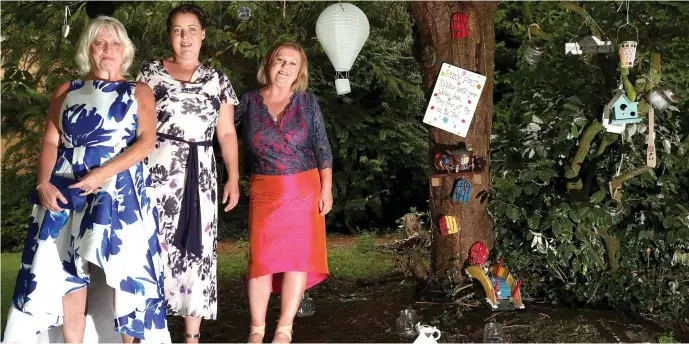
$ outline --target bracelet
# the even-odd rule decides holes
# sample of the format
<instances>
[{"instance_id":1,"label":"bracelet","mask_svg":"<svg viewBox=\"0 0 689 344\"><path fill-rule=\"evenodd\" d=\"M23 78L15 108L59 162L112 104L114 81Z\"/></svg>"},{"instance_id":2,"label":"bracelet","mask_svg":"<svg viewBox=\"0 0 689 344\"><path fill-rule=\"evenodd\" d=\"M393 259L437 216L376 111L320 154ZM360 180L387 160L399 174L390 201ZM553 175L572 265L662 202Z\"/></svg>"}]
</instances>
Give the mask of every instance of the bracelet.
<instances>
[{"instance_id":1,"label":"bracelet","mask_svg":"<svg viewBox=\"0 0 689 344\"><path fill-rule=\"evenodd\" d=\"M46 180L42 182L39 184L38 185L36 188L37 191L40 187L41 186L47 182L51 181L50 180L49 178L48 180Z\"/></svg>"}]
</instances>

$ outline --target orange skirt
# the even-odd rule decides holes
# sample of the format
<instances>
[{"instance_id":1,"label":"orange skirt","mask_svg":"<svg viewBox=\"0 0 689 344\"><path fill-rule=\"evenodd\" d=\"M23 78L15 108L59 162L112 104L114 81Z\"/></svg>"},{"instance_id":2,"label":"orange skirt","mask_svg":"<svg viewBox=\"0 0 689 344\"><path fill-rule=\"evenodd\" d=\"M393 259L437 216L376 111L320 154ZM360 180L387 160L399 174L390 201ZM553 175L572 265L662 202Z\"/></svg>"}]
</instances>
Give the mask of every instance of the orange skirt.
<instances>
[{"instance_id":1,"label":"orange skirt","mask_svg":"<svg viewBox=\"0 0 689 344\"><path fill-rule=\"evenodd\" d=\"M316 168L295 174L282 176L252 175L250 182L249 229L250 247L247 279L250 279L266 275L273 275L272 291L280 294L282 285L282 272L307 272L306 290L326 279L329 274L327 259L325 224L325 218L319 214L318 202L321 188L320 175Z\"/></svg>"}]
</instances>

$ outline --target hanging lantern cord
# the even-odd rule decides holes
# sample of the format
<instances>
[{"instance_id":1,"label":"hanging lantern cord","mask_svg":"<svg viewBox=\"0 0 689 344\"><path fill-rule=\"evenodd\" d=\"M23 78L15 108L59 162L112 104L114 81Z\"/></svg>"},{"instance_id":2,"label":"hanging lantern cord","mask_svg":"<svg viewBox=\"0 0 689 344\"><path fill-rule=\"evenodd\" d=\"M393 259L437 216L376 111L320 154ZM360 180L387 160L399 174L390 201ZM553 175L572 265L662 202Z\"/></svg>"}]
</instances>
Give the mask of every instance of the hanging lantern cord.
<instances>
[{"instance_id":1,"label":"hanging lantern cord","mask_svg":"<svg viewBox=\"0 0 689 344\"><path fill-rule=\"evenodd\" d=\"M65 6L64 22L63 25L67 25L68 23L68 17L71 16L71 12L69 8L69 6Z\"/></svg>"},{"instance_id":2,"label":"hanging lantern cord","mask_svg":"<svg viewBox=\"0 0 689 344\"><path fill-rule=\"evenodd\" d=\"M282 8L283 12L283 18L287 17L286 16L286 0L283 0L283 4Z\"/></svg>"},{"instance_id":3,"label":"hanging lantern cord","mask_svg":"<svg viewBox=\"0 0 689 344\"><path fill-rule=\"evenodd\" d=\"M261 7L261 3L259 2L257 6L258 32L257 39L259 54L257 54L257 67L260 67L260 60L261 42L261 15L260 17L261 11L260 13Z\"/></svg>"},{"instance_id":4,"label":"hanging lantern cord","mask_svg":"<svg viewBox=\"0 0 689 344\"><path fill-rule=\"evenodd\" d=\"M626 19L626 23L619 27L617 31L617 39L619 42L619 33L622 28L626 26L631 26L635 29L637 38L636 41L637 43L639 40L638 33L638 29L632 24L631 23L629 17L630 6L629 5L629 0L626 0L627 14Z\"/></svg>"},{"instance_id":5,"label":"hanging lantern cord","mask_svg":"<svg viewBox=\"0 0 689 344\"><path fill-rule=\"evenodd\" d=\"M345 12L345 10L343 6L341 1L339 1L340 6L343 12Z\"/></svg>"}]
</instances>

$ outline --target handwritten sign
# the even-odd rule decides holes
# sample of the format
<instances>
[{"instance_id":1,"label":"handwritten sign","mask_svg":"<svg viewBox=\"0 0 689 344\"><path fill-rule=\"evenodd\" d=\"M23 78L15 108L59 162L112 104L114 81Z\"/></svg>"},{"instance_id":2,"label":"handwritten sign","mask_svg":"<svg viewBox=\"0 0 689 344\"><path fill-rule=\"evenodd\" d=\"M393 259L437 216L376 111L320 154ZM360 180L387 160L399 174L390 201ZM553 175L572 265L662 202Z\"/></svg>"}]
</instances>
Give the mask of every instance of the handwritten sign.
<instances>
[{"instance_id":1,"label":"handwritten sign","mask_svg":"<svg viewBox=\"0 0 689 344\"><path fill-rule=\"evenodd\" d=\"M601 41L598 37L590 35L583 38L577 43L565 43L565 54L579 55L584 54L590 54L601 53L605 54L614 52L614 47L611 41Z\"/></svg>"},{"instance_id":2,"label":"handwritten sign","mask_svg":"<svg viewBox=\"0 0 689 344\"><path fill-rule=\"evenodd\" d=\"M430 100L426 110L423 122L430 125L460 136L466 137L470 125L478 103L480 96L485 84L486 77L446 63L443 63Z\"/></svg>"}]
</instances>

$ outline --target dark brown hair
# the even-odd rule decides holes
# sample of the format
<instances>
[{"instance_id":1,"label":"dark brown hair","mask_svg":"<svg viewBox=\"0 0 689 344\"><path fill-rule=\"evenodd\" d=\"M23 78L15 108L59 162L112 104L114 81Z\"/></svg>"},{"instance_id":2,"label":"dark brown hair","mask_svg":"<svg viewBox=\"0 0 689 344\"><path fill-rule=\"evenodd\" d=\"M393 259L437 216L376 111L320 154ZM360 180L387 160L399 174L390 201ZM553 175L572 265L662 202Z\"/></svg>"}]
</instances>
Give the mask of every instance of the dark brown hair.
<instances>
[{"instance_id":1,"label":"dark brown hair","mask_svg":"<svg viewBox=\"0 0 689 344\"><path fill-rule=\"evenodd\" d=\"M179 14L183 14L188 13L195 15L199 21L202 29L206 29L206 15L204 11L198 6L194 4L185 4L178 6L171 10L168 15L166 25L167 23L167 30L169 34L172 27L172 21L175 16Z\"/></svg>"}]
</instances>

